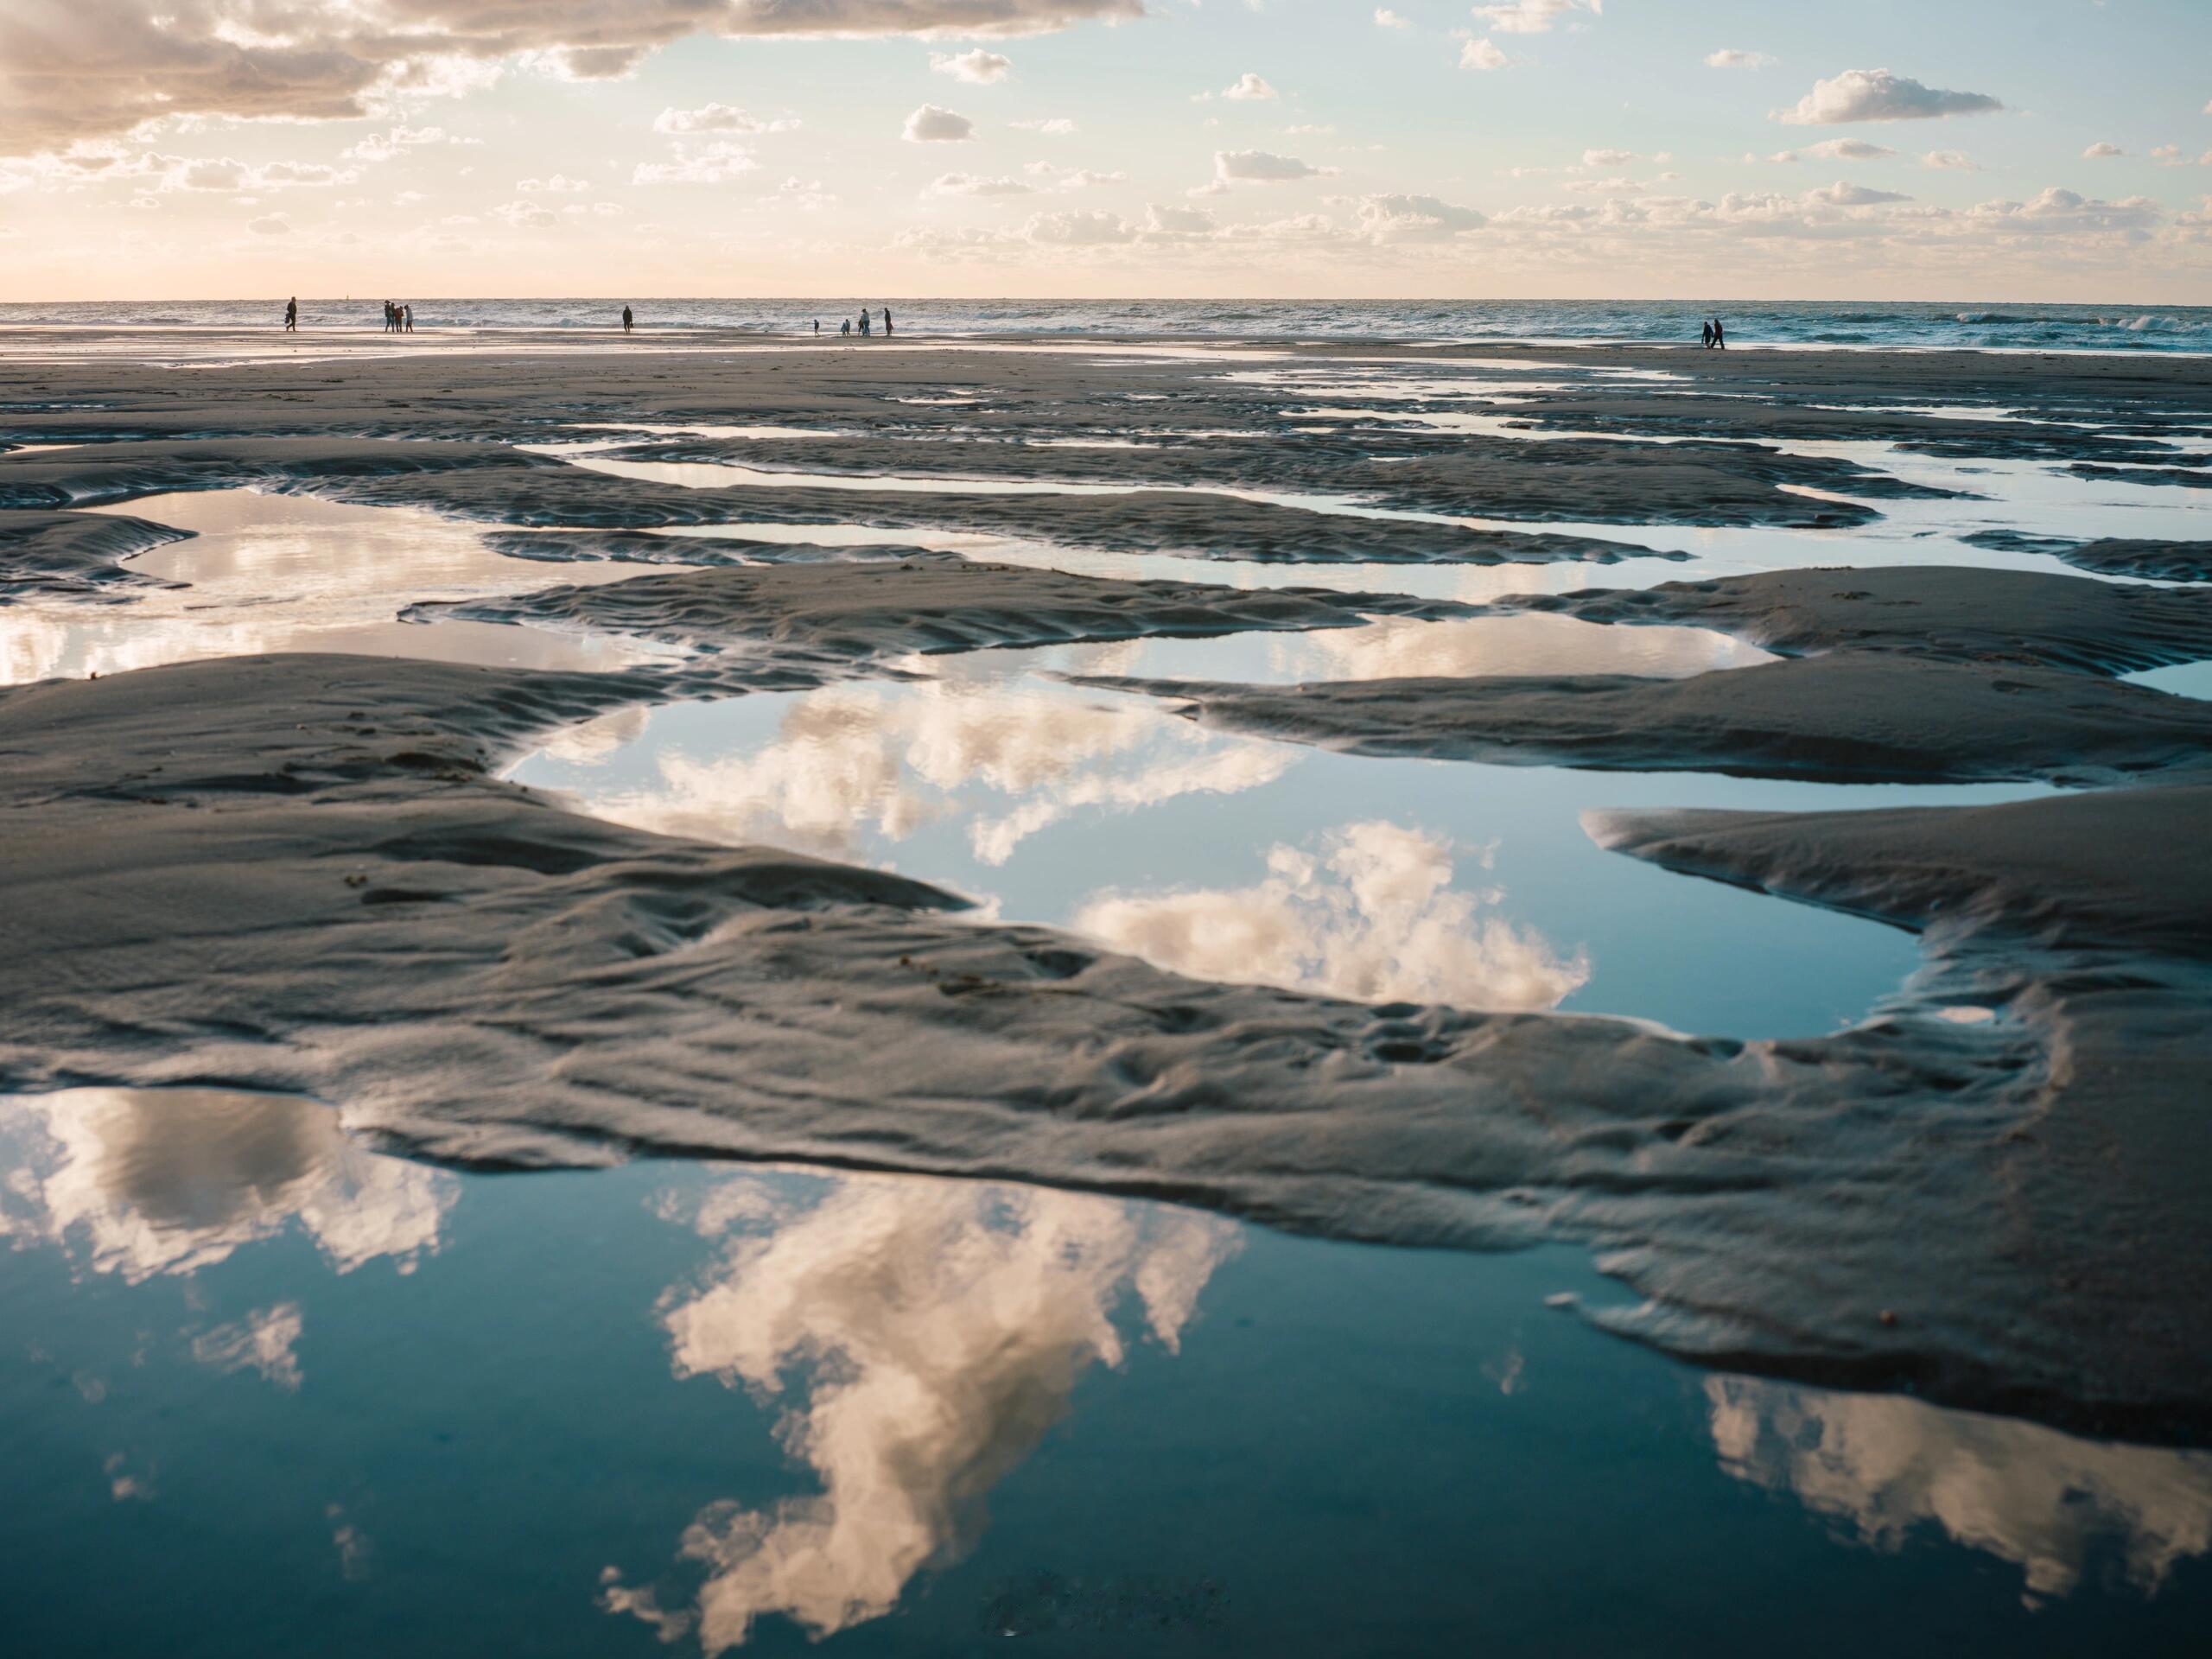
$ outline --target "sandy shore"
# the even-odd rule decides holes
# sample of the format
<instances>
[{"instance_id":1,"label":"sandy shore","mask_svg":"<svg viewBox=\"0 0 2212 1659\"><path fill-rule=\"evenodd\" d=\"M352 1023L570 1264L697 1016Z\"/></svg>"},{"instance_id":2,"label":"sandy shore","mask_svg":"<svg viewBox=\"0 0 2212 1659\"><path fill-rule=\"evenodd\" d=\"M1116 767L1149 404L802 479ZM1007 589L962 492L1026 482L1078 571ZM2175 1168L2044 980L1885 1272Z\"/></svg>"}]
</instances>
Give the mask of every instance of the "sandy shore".
<instances>
[{"instance_id":1,"label":"sandy shore","mask_svg":"<svg viewBox=\"0 0 2212 1659\"><path fill-rule=\"evenodd\" d=\"M998 1176L1166 1197L1343 1238L1470 1246L1578 1238L1653 1301L1613 1325L1688 1355L2170 1438L2212 1427L2212 1205L2202 1114L2212 903L2197 854L2212 815L2209 706L2116 677L2212 654L2212 597L2057 573L2069 551L2156 544L2160 574L2200 569L2198 538L2039 533L1971 567L1875 540L1881 563L1847 570L1856 531L1948 512L1948 551L2029 467L2044 490L2113 488L2146 520L2183 525L2212 433L2212 368L2188 359L1569 350L778 347L483 351L422 335L401 349L365 340L68 340L0 365L0 442L69 447L0 454L0 571L7 602L130 613L132 556L175 535L147 516L85 512L178 491L270 488L494 525L518 592L403 613L647 638L695 652L678 664L566 675L355 655L244 656L0 693L0 1090L212 1083L310 1093L352 1126L429 1156L501 1166L604 1161L636 1148ZM1268 685L1106 678L1249 732L1369 753L1734 775L2057 783L2087 791L1985 809L1595 817L1592 833L1621 854L1919 931L1927 963L1909 994L1851 1030L1745 1043L1613 1019L1373 1002L1183 976L1063 932L967 916L960 895L893 872L653 835L585 817L499 778L534 743L615 710L885 673L894 658L1066 642L1326 628L1478 613L1475 601L1226 583L1238 569L1274 562L1588 567L1573 592L1525 594L1481 611L1715 630L1783 658L1679 678L1516 674ZM1607 567L1710 550L1796 567L1608 589ZM1053 549L1179 556L1190 582L1054 570ZM702 566L549 588L545 559ZM1008 564L932 541L1014 537L1037 560ZM855 524L915 543L846 548Z\"/></svg>"}]
</instances>

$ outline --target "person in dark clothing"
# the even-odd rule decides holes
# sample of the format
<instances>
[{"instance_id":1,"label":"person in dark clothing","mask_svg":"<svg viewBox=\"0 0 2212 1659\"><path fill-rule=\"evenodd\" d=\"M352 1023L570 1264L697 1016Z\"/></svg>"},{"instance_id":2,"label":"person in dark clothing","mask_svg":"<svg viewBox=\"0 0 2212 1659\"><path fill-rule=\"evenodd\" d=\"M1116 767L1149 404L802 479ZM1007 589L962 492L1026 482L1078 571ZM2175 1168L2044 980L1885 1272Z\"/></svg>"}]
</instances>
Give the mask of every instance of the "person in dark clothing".
<instances>
[{"instance_id":1,"label":"person in dark clothing","mask_svg":"<svg viewBox=\"0 0 2212 1659\"><path fill-rule=\"evenodd\" d=\"M891 336L893 331L892 315L887 307L883 308L884 333L887 338Z\"/></svg>"},{"instance_id":2,"label":"person in dark clothing","mask_svg":"<svg viewBox=\"0 0 2212 1659\"><path fill-rule=\"evenodd\" d=\"M297 305L296 296L289 300L284 312L283 325L285 331L296 331L297 324Z\"/></svg>"},{"instance_id":3,"label":"person in dark clothing","mask_svg":"<svg viewBox=\"0 0 2212 1659\"><path fill-rule=\"evenodd\" d=\"M1708 320L1701 323L1701 345L1704 349L1712 349L1713 343L1713 334L1712 321Z\"/></svg>"},{"instance_id":4,"label":"person in dark clothing","mask_svg":"<svg viewBox=\"0 0 2212 1659\"><path fill-rule=\"evenodd\" d=\"M621 314L621 322L623 330L626 334L632 332L634 320L632 308L626 303Z\"/></svg>"},{"instance_id":5,"label":"person in dark clothing","mask_svg":"<svg viewBox=\"0 0 2212 1659\"><path fill-rule=\"evenodd\" d=\"M1712 321L1713 345L1717 349L1726 349L1726 340L1725 329L1721 320L1716 317Z\"/></svg>"}]
</instances>

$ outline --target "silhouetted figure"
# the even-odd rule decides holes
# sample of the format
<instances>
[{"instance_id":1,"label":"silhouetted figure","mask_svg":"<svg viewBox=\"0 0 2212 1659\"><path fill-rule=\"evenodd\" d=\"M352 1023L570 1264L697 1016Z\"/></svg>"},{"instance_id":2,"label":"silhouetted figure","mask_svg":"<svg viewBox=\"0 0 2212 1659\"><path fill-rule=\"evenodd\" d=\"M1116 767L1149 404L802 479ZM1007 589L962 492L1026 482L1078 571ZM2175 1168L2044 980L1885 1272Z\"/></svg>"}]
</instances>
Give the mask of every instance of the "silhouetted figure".
<instances>
[{"instance_id":1,"label":"silhouetted figure","mask_svg":"<svg viewBox=\"0 0 2212 1659\"><path fill-rule=\"evenodd\" d=\"M818 318L812 321L812 333L817 338L821 333L821 327Z\"/></svg>"},{"instance_id":2,"label":"silhouetted figure","mask_svg":"<svg viewBox=\"0 0 2212 1659\"><path fill-rule=\"evenodd\" d=\"M622 328L626 335L632 332L634 321L632 308L626 303L621 314Z\"/></svg>"},{"instance_id":3,"label":"silhouetted figure","mask_svg":"<svg viewBox=\"0 0 2212 1659\"><path fill-rule=\"evenodd\" d=\"M858 332L863 337L868 337L871 331L870 312L864 308L858 316Z\"/></svg>"},{"instance_id":4,"label":"silhouetted figure","mask_svg":"<svg viewBox=\"0 0 2212 1659\"><path fill-rule=\"evenodd\" d=\"M284 312L283 327L286 331L296 331L297 324L297 305L296 296L289 300Z\"/></svg>"},{"instance_id":5,"label":"silhouetted figure","mask_svg":"<svg viewBox=\"0 0 2212 1659\"><path fill-rule=\"evenodd\" d=\"M841 321L840 330L841 337L849 338L851 332L851 321L849 318Z\"/></svg>"},{"instance_id":6,"label":"silhouetted figure","mask_svg":"<svg viewBox=\"0 0 2212 1659\"><path fill-rule=\"evenodd\" d=\"M404 324L404 332L410 334L414 331L414 321L411 302L401 307Z\"/></svg>"},{"instance_id":7,"label":"silhouetted figure","mask_svg":"<svg viewBox=\"0 0 2212 1659\"><path fill-rule=\"evenodd\" d=\"M893 332L892 315L887 307L883 308L884 330L887 338L890 337Z\"/></svg>"},{"instance_id":8,"label":"silhouetted figure","mask_svg":"<svg viewBox=\"0 0 2212 1659\"><path fill-rule=\"evenodd\" d=\"M1722 321L1716 316L1712 321L1713 346L1717 349L1726 349L1726 340L1725 330Z\"/></svg>"},{"instance_id":9,"label":"silhouetted figure","mask_svg":"<svg viewBox=\"0 0 2212 1659\"><path fill-rule=\"evenodd\" d=\"M1713 343L1713 333L1712 322L1708 320L1701 323L1701 345L1704 349L1712 349Z\"/></svg>"}]
</instances>

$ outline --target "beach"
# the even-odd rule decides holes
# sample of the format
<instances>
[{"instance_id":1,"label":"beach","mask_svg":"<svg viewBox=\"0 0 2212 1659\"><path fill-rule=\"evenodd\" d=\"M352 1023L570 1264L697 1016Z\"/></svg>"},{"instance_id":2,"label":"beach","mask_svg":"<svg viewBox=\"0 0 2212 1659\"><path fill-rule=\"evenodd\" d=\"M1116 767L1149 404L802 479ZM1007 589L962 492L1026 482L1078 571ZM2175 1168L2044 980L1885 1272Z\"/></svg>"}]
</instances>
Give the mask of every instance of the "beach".
<instances>
[{"instance_id":1,"label":"beach","mask_svg":"<svg viewBox=\"0 0 2212 1659\"><path fill-rule=\"evenodd\" d=\"M620 1549L571 1528L547 1543L563 1593L606 1612L563 1641L838 1641L1157 1628L1169 1652L1344 1638L1355 1570L1315 1541L1335 1529L1372 1567L1393 1651L1461 1630L1430 1483L1496 1470L1541 1554L1590 1522L1551 1491L1650 1415L1653 1470L1599 1532L1645 1595L1698 1561L1815 1608L1889 1597L1860 1637L1977 1621L2016 1652L2067 1652L2088 1628L2175 1651L2212 1604L2212 1141L2202 1117L2212 1043L2212 359L2181 353L1385 340L1297 334L774 340L743 332L439 329L414 334L82 326L16 334L0 372L0 1122L25 1170L0 1205L22 1261L112 1290L37 1340L122 1395L125 1328L175 1329L200 1370L313 1404L309 1375L390 1363L315 1352L299 1330L423 1317L442 1333L515 1313L514 1386L567 1363L559 1305L626 1306L637 1328L597 1380L612 1459L662 1471L734 1409L756 1443L731 1467L623 1487ZM1291 1495L1249 1538L1196 1475L1163 1496L1116 1487L1116 1446L1212 1444L1243 1489ZM1434 1376L1462 1407L1424 1473L1391 1376ZM221 1316L147 1304L187 1262L259 1274ZM592 1482L557 1455L486 1512L578 1515ZM1328 1404L1237 1427L1244 1372ZM353 1396L357 1460L428 1432ZM112 1481L154 1481L193 1455L118 1446ZM550 1385L537 1408L565 1436L595 1408ZM330 1535L374 1531L326 1470ZM1181 1561L1173 1572L1141 1541L1164 1505ZM644 1430L668 1379L705 1385ZM410 1474L416 1506L474 1471ZM467 1414L429 1357L433 1414ZM1536 1620L1501 1586L1486 1617ZM1663 1493L1712 1485L1686 1522Z\"/></svg>"}]
</instances>

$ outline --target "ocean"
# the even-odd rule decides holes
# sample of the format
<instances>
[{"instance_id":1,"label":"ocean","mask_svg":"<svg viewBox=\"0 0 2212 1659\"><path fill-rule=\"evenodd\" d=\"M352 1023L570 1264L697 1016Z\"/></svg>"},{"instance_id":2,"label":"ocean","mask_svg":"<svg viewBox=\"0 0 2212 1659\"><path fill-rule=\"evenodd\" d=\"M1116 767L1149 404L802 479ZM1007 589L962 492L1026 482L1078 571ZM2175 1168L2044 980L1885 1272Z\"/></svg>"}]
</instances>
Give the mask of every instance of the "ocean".
<instances>
[{"instance_id":1,"label":"ocean","mask_svg":"<svg viewBox=\"0 0 2212 1659\"><path fill-rule=\"evenodd\" d=\"M2137 305L1557 301L906 300L889 297L629 299L643 329L733 329L772 336L808 333L817 315L828 332L843 315L889 304L899 330L940 338L998 335L1371 338L1388 340L1678 343L1695 340L1701 318L1719 314L1733 345L2187 353L2212 351L2212 308ZM30 327L219 327L277 326L282 299L0 303L0 330ZM625 302L621 298L413 298L418 327L485 329L610 328ZM302 328L375 327L380 296L302 299Z\"/></svg>"}]
</instances>

